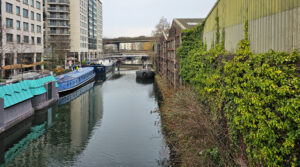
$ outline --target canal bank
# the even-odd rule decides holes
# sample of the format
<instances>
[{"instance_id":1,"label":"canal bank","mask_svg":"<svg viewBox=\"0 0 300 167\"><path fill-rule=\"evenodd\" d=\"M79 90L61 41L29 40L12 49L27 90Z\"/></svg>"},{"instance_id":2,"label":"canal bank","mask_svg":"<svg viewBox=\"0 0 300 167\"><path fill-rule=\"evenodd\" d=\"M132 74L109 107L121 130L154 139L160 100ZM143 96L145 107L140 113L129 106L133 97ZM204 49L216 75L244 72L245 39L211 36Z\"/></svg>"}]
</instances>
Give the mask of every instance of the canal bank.
<instances>
[{"instance_id":1,"label":"canal bank","mask_svg":"<svg viewBox=\"0 0 300 167\"><path fill-rule=\"evenodd\" d=\"M156 79L157 93L157 97L160 97L159 109L162 121L163 133L167 143L171 151L170 156L170 160L173 167L180 167L184 166L189 167L209 166L213 167L218 166L237 166L236 162L237 160L232 157L233 153L227 137L227 135L222 126L217 120L198 99L197 93L193 88L183 87L176 89L172 88L165 80L157 76Z\"/></svg>"},{"instance_id":2,"label":"canal bank","mask_svg":"<svg viewBox=\"0 0 300 167\"><path fill-rule=\"evenodd\" d=\"M70 96L60 99L58 104L52 107L35 114L33 118L24 123L23 128L0 137L0 144L5 143L5 149L0 149L0 160L4 159L2 166L109 166L125 166L131 167L138 166L158 166L163 167L168 166L169 154L168 148L161 133L160 118L158 113L150 111L156 111L158 107L157 99L155 93L153 82L141 82L135 79L135 71L122 71L115 74L108 80L104 82L96 82L91 86L87 85Z\"/></svg>"}]
</instances>

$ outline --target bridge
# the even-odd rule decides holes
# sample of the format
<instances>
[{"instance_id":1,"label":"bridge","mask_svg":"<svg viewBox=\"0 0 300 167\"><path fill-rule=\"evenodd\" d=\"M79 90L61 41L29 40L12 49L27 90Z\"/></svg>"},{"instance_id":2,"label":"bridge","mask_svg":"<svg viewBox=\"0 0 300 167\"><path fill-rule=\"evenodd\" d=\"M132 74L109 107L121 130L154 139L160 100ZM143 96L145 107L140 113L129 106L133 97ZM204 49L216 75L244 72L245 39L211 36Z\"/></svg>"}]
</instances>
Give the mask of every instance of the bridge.
<instances>
[{"instance_id":1,"label":"bridge","mask_svg":"<svg viewBox=\"0 0 300 167\"><path fill-rule=\"evenodd\" d=\"M130 55L138 55L138 57L145 57L145 55L152 55L154 54L155 46L157 39L154 37L138 36L140 37L136 37L130 38L130 37L110 38L105 38L103 39L103 43L104 53L105 57L123 57L133 57Z\"/></svg>"},{"instance_id":2,"label":"bridge","mask_svg":"<svg viewBox=\"0 0 300 167\"><path fill-rule=\"evenodd\" d=\"M149 42L156 41L156 38L155 37L151 37L142 36L138 37L132 37L134 38L127 37L111 38L104 38L103 41L103 45L112 44L128 43L145 42Z\"/></svg>"}]
</instances>

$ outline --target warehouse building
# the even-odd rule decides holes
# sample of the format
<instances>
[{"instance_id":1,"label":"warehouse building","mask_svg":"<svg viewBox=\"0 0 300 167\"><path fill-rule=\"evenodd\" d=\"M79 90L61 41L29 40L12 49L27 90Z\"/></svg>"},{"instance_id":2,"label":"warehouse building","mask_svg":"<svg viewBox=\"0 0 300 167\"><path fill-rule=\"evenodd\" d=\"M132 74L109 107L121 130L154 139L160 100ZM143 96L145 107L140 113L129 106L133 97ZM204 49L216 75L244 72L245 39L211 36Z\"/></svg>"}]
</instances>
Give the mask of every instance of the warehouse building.
<instances>
[{"instance_id":1,"label":"warehouse building","mask_svg":"<svg viewBox=\"0 0 300 167\"><path fill-rule=\"evenodd\" d=\"M217 29L216 17L219 17L220 32L224 27L225 33L225 49L230 52L234 53L236 51L238 43L244 36L244 24L246 20L248 20L249 26L249 37L251 44L251 48L254 53L266 52L271 49L278 51L285 51L290 52L296 49L300 50L300 0L220 0L218 1L206 18L206 24L205 24L203 40L207 43L208 49L211 47L212 42L216 40L216 27Z\"/></svg>"}]
</instances>

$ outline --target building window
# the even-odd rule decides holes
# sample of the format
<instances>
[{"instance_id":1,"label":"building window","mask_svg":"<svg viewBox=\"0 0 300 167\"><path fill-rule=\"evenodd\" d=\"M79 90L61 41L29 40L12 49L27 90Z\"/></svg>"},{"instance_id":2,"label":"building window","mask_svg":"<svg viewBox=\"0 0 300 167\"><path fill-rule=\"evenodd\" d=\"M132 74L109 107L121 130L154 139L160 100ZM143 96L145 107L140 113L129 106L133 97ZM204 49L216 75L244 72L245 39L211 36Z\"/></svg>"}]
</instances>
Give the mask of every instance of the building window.
<instances>
[{"instance_id":1,"label":"building window","mask_svg":"<svg viewBox=\"0 0 300 167\"><path fill-rule=\"evenodd\" d=\"M34 6L34 0L30 0L30 4L33 8Z\"/></svg>"},{"instance_id":2,"label":"building window","mask_svg":"<svg viewBox=\"0 0 300 167\"><path fill-rule=\"evenodd\" d=\"M20 7L18 6L16 6L16 15L21 15L20 12Z\"/></svg>"},{"instance_id":3,"label":"building window","mask_svg":"<svg viewBox=\"0 0 300 167\"><path fill-rule=\"evenodd\" d=\"M38 12L36 15L36 17L37 21L41 21L41 16Z\"/></svg>"},{"instance_id":4,"label":"building window","mask_svg":"<svg viewBox=\"0 0 300 167\"><path fill-rule=\"evenodd\" d=\"M37 26L37 33L41 33L41 26Z\"/></svg>"},{"instance_id":5,"label":"building window","mask_svg":"<svg viewBox=\"0 0 300 167\"><path fill-rule=\"evenodd\" d=\"M41 37L37 37L37 44L41 44Z\"/></svg>"},{"instance_id":6,"label":"building window","mask_svg":"<svg viewBox=\"0 0 300 167\"><path fill-rule=\"evenodd\" d=\"M34 32L34 24L31 24L31 32Z\"/></svg>"},{"instance_id":7,"label":"building window","mask_svg":"<svg viewBox=\"0 0 300 167\"><path fill-rule=\"evenodd\" d=\"M28 17L28 10L27 9L23 9L23 17L29 18Z\"/></svg>"},{"instance_id":8,"label":"building window","mask_svg":"<svg viewBox=\"0 0 300 167\"><path fill-rule=\"evenodd\" d=\"M38 1L36 1L36 8L39 9L40 9L40 2Z\"/></svg>"},{"instance_id":9,"label":"building window","mask_svg":"<svg viewBox=\"0 0 300 167\"><path fill-rule=\"evenodd\" d=\"M34 20L34 13L35 12L31 11L31 19Z\"/></svg>"},{"instance_id":10,"label":"building window","mask_svg":"<svg viewBox=\"0 0 300 167\"><path fill-rule=\"evenodd\" d=\"M31 37L31 40L32 44L36 44L35 43L34 37Z\"/></svg>"},{"instance_id":11,"label":"building window","mask_svg":"<svg viewBox=\"0 0 300 167\"><path fill-rule=\"evenodd\" d=\"M21 36L19 35L17 35L17 43L21 43Z\"/></svg>"},{"instance_id":12,"label":"building window","mask_svg":"<svg viewBox=\"0 0 300 167\"><path fill-rule=\"evenodd\" d=\"M25 4L28 4L28 0L23 0L24 5Z\"/></svg>"},{"instance_id":13,"label":"building window","mask_svg":"<svg viewBox=\"0 0 300 167\"><path fill-rule=\"evenodd\" d=\"M24 36L24 43L29 43L29 37L28 36Z\"/></svg>"},{"instance_id":14,"label":"building window","mask_svg":"<svg viewBox=\"0 0 300 167\"><path fill-rule=\"evenodd\" d=\"M6 33L8 34L6 34L7 42L13 42L13 34Z\"/></svg>"},{"instance_id":15,"label":"building window","mask_svg":"<svg viewBox=\"0 0 300 167\"><path fill-rule=\"evenodd\" d=\"M16 29L19 30L21 29L20 21L17 20L16 23Z\"/></svg>"},{"instance_id":16,"label":"building window","mask_svg":"<svg viewBox=\"0 0 300 167\"><path fill-rule=\"evenodd\" d=\"M6 27L9 28L13 28L13 20L8 18L6 18Z\"/></svg>"},{"instance_id":17,"label":"building window","mask_svg":"<svg viewBox=\"0 0 300 167\"><path fill-rule=\"evenodd\" d=\"M8 3L6 3L6 12L11 13L13 13L13 9L11 8L13 8L12 4Z\"/></svg>"},{"instance_id":18,"label":"building window","mask_svg":"<svg viewBox=\"0 0 300 167\"><path fill-rule=\"evenodd\" d=\"M28 23L24 22L23 23L23 29L24 31L28 31Z\"/></svg>"}]
</instances>

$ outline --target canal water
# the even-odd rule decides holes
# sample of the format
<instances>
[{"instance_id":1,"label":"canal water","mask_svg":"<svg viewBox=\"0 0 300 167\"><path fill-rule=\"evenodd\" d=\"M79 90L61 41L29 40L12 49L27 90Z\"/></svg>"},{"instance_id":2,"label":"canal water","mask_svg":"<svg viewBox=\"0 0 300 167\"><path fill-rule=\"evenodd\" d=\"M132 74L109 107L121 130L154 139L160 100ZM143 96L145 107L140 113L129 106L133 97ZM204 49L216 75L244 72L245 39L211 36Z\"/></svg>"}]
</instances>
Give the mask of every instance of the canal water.
<instances>
[{"instance_id":1,"label":"canal water","mask_svg":"<svg viewBox=\"0 0 300 167\"><path fill-rule=\"evenodd\" d=\"M96 81L61 99L58 104L46 110L38 112L31 118L10 130L0 137L0 162L1 166L20 166L24 167L29 166L48 166L52 167L67 166L75 166L92 167L96 166L111 167L153 167L157 166L161 167L168 166L169 156L169 150L165 143L161 130L159 114L155 112L158 107L158 103L155 94L155 86L153 82L140 81L135 79L135 71L123 71L114 75L104 82Z\"/></svg>"}]
</instances>

